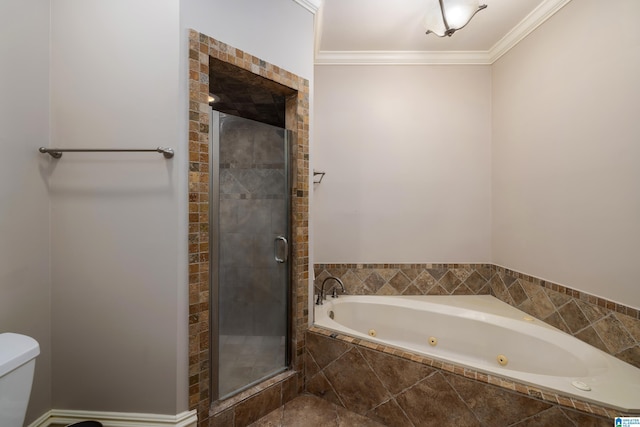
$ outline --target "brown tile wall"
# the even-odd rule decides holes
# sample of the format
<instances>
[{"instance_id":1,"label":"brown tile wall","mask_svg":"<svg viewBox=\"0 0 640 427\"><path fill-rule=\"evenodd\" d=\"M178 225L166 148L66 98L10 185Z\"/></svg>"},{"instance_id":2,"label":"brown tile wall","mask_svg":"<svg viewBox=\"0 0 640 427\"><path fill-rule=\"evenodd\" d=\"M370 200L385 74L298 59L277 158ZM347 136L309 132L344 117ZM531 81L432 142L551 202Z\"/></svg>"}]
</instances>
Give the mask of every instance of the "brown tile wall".
<instances>
[{"instance_id":1,"label":"brown tile wall","mask_svg":"<svg viewBox=\"0 0 640 427\"><path fill-rule=\"evenodd\" d=\"M292 274L292 344L293 348L292 367L299 375L298 388L302 387L305 334L308 318L307 302L308 298L308 237L309 153L309 85L308 81L249 54L198 32L190 30L189 37L189 235L189 408L198 410L199 426L209 426L209 413L211 405L209 354L210 349L209 260L209 109L208 103L210 58L214 58L265 78L265 84L278 83L296 91L295 95L287 99L286 114L286 127L296 132L297 142L293 148L295 153L292 195L292 248L291 252ZM274 393L265 389L256 393ZM234 425L243 425L236 421Z\"/></svg>"},{"instance_id":2,"label":"brown tile wall","mask_svg":"<svg viewBox=\"0 0 640 427\"><path fill-rule=\"evenodd\" d=\"M307 391L354 412L391 426L431 426L454 425L477 426L553 426L569 425L610 426L613 416L622 415L615 411L494 376L459 367L409 353L397 348L377 344L334 333L313 326L307 333L307 344L305 352L306 380Z\"/></svg>"},{"instance_id":3,"label":"brown tile wall","mask_svg":"<svg viewBox=\"0 0 640 427\"><path fill-rule=\"evenodd\" d=\"M331 275L341 278L349 294L384 295L458 295L489 294L594 346L626 362L640 368L640 314L638 310L618 304L550 282L490 264L315 264L314 269L316 277L315 284L318 289L325 278Z\"/></svg>"}]
</instances>

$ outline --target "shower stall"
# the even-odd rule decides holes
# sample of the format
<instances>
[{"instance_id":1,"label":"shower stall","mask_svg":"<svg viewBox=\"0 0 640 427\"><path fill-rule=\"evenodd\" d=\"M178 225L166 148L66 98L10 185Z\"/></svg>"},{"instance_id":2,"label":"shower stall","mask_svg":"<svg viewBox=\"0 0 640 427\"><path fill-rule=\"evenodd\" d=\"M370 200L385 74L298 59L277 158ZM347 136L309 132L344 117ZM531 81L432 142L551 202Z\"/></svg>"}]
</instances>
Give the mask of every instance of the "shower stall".
<instances>
[{"instance_id":1,"label":"shower stall","mask_svg":"<svg viewBox=\"0 0 640 427\"><path fill-rule=\"evenodd\" d=\"M212 110L210 124L210 201L209 205L211 326L211 387L213 400L224 399L287 369L290 362L290 275L289 250L290 222L290 176L289 145L292 139L287 130L276 126Z\"/></svg>"}]
</instances>

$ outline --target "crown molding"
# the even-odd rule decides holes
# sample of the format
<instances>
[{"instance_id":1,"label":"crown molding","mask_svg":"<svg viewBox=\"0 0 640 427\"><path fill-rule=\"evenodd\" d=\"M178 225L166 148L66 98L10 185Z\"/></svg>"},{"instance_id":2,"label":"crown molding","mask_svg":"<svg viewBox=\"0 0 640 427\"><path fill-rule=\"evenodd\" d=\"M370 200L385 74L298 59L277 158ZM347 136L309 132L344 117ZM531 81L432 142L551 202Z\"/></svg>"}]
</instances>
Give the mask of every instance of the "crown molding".
<instances>
[{"instance_id":1,"label":"crown molding","mask_svg":"<svg viewBox=\"0 0 640 427\"><path fill-rule=\"evenodd\" d=\"M316 51L315 65L398 65L453 64L475 64L488 65L492 64L572 0L545 0L511 30L488 51Z\"/></svg>"},{"instance_id":2,"label":"crown molding","mask_svg":"<svg viewBox=\"0 0 640 427\"><path fill-rule=\"evenodd\" d=\"M490 49L488 53L491 63L495 62L503 55L516 45L532 32L546 21L563 7L572 0L545 0L528 15Z\"/></svg>"},{"instance_id":3,"label":"crown molding","mask_svg":"<svg viewBox=\"0 0 640 427\"><path fill-rule=\"evenodd\" d=\"M319 8L320 8L321 0L292 0L313 14L316 14Z\"/></svg>"},{"instance_id":4,"label":"crown molding","mask_svg":"<svg viewBox=\"0 0 640 427\"><path fill-rule=\"evenodd\" d=\"M474 51L321 51L316 54L315 65L414 65L437 64L443 65L452 64L490 64L489 57L487 52Z\"/></svg>"}]
</instances>

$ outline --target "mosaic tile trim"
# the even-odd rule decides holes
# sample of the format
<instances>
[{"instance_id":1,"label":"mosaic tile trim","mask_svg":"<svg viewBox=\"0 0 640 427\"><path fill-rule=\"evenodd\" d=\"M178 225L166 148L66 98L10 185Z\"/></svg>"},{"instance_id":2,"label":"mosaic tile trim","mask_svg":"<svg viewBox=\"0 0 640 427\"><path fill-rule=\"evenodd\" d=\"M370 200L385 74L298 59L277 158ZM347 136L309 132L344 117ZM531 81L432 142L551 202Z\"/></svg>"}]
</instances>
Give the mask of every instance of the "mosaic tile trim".
<instances>
[{"instance_id":1,"label":"mosaic tile trim","mask_svg":"<svg viewBox=\"0 0 640 427\"><path fill-rule=\"evenodd\" d=\"M209 410L211 404L209 354L210 349L209 262L209 107L208 103L210 58L214 58L265 78L264 85L276 83L297 91L287 99L286 112L286 127L296 132L297 142L294 146L292 189L292 251L291 256L292 278L292 321L294 325L292 332L293 353L292 366L298 376L298 387L302 386L305 331L308 320L308 262L309 130L309 82L285 70L194 30L189 30L189 125L188 129L189 151L189 217L188 240L189 274L189 408L198 410L199 426L207 426L209 422Z\"/></svg>"},{"instance_id":2,"label":"mosaic tile trim","mask_svg":"<svg viewBox=\"0 0 640 427\"><path fill-rule=\"evenodd\" d=\"M625 416L615 409L600 406L567 396L560 395L552 391L515 382L511 380L494 375L490 375L473 370L408 352L400 348L371 342L366 340L337 333L320 327L312 326L307 332L311 334L316 334L330 339L334 342L340 343L338 351L322 347L322 353L331 354L331 361L317 362L315 366L309 361L306 381L307 391L314 393L313 386L309 390L311 377L317 374L318 370L328 365L346 353L353 347L369 349L423 365L436 370L450 373L482 383L497 387L521 394L535 400L547 402L550 404L575 410L598 417L606 417L611 419L617 416ZM340 396L326 396L330 400ZM310 346L306 351L314 351ZM335 388L331 391L335 392Z\"/></svg>"},{"instance_id":3,"label":"mosaic tile trim","mask_svg":"<svg viewBox=\"0 0 640 427\"><path fill-rule=\"evenodd\" d=\"M383 295L467 295L490 294L509 304L626 362L640 368L640 318L638 310L618 304L554 283L490 264L426 264L315 264L314 269L316 276L315 285L318 290L323 280L330 275L338 277L344 282L348 294Z\"/></svg>"}]
</instances>

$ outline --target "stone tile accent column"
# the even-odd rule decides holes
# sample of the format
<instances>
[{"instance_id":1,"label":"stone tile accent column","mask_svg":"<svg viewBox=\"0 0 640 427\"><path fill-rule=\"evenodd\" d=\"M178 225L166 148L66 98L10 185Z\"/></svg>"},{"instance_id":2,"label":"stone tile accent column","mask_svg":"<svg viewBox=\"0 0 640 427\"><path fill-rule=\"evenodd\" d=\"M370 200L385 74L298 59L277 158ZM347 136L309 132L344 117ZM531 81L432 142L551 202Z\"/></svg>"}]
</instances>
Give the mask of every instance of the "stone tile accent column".
<instances>
[{"instance_id":1,"label":"stone tile accent column","mask_svg":"<svg viewBox=\"0 0 640 427\"><path fill-rule=\"evenodd\" d=\"M292 368L299 374L299 388L303 383L303 358L308 317L308 208L309 186L309 82L283 69L191 29L189 38L189 235L189 408L198 410L199 425L207 426L211 404L209 355L210 349L209 260L209 109L208 103L210 58L215 58L296 91L295 95L286 100L286 127L296 133L295 158L292 194L292 302L292 342L294 350Z\"/></svg>"}]
</instances>

